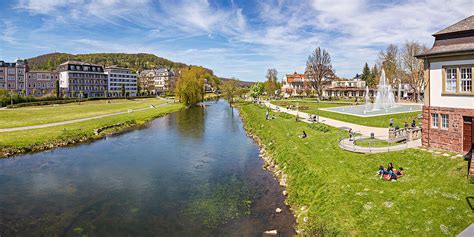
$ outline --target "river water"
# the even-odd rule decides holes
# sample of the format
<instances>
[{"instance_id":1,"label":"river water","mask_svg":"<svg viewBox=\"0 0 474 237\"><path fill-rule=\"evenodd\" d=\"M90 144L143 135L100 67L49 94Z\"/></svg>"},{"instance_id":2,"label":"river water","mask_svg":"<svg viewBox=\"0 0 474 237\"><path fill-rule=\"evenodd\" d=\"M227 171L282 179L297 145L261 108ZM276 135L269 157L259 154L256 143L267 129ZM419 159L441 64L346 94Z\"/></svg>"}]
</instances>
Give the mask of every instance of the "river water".
<instances>
[{"instance_id":1,"label":"river water","mask_svg":"<svg viewBox=\"0 0 474 237\"><path fill-rule=\"evenodd\" d=\"M283 203L284 199L281 188L269 172L262 170L262 162L258 156L258 147L245 133L237 110L231 108L223 101L216 103L207 103L208 107L183 110L155 120L142 128L87 144L0 160L0 236L237 236L261 236L263 231L276 229L285 236L293 235L294 219L289 210ZM283 213L275 213L275 208L281 208Z\"/></svg>"}]
</instances>

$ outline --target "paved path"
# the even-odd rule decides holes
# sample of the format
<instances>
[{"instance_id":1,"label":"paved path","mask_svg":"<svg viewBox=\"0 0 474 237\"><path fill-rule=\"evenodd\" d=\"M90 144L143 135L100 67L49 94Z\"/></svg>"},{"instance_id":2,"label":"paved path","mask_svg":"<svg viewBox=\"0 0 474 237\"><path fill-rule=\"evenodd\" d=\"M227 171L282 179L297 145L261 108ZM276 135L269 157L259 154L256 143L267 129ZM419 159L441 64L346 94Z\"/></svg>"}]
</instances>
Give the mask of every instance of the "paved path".
<instances>
[{"instance_id":1,"label":"paved path","mask_svg":"<svg viewBox=\"0 0 474 237\"><path fill-rule=\"evenodd\" d=\"M389 128L381 128L365 126L346 122L319 116L319 122L326 124L333 127L339 128L343 127L350 128L356 133L360 133L364 136L370 136L373 132L375 137L382 139L388 139L388 134ZM296 116L298 113L298 117L306 119L304 121L308 122L309 114L300 111L290 110L283 107L272 104L269 101L264 102L266 106L272 109L278 109L279 111L294 115Z\"/></svg>"},{"instance_id":2,"label":"paved path","mask_svg":"<svg viewBox=\"0 0 474 237\"><path fill-rule=\"evenodd\" d=\"M418 147L422 145L421 143L421 139L413 141L408 142L404 144L402 144L386 147L366 147L358 146L354 144L354 141L350 141L348 137L347 139L346 139L339 141L339 145L342 149L358 153L381 153L386 152L403 150L405 149Z\"/></svg>"},{"instance_id":3,"label":"paved path","mask_svg":"<svg viewBox=\"0 0 474 237\"><path fill-rule=\"evenodd\" d=\"M38 125L9 128L4 128L0 129L0 133L5 132L9 132L26 130L42 128L57 126L64 125L81 122L96 119L107 117L124 114L134 112L141 111L153 108L153 107L146 107L148 108L144 108L119 112L108 114L96 116L85 118L78 119L66 121L51 123ZM170 103L171 102L167 102L154 107L160 107L166 105Z\"/></svg>"}]
</instances>

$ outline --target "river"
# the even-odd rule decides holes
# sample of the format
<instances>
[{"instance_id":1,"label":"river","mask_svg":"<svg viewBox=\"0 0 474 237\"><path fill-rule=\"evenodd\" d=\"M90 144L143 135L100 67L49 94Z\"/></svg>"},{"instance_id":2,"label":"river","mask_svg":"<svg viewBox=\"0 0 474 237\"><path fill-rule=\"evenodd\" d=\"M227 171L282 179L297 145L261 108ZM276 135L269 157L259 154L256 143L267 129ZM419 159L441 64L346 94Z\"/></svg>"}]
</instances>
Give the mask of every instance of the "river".
<instances>
[{"instance_id":1,"label":"river","mask_svg":"<svg viewBox=\"0 0 474 237\"><path fill-rule=\"evenodd\" d=\"M259 150L253 140L247 137L237 110L231 109L225 101L207 103L207 107L190 108L154 120L141 128L86 144L33 154L28 154L0 160L0 236L196 236L261 236L263 231L276 229L284 236L292 235L295 220L284 202L281 188L269 172L262 170L262 160L258 158ZM275 208L281 208L283 213L275 213Z\"/></svg>"}]
</instances>

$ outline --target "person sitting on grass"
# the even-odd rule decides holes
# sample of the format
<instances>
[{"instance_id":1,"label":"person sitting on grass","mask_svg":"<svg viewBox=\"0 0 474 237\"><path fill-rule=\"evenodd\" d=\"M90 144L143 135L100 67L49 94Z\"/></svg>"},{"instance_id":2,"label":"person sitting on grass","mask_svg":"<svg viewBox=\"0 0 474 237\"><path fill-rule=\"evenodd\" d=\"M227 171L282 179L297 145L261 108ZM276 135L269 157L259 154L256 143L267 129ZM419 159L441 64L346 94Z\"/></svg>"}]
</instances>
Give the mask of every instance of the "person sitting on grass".
<instances>
[{"instance_id":1,"label":"person sitting on grass","mask_svg":"<svg viewBox=\"0 0 474 237\"><path fill-rule=\"evenodd\" d=\"M397 177L401 177L404 176L404 171L403 167L399 167L399 168L395 173Z\"/></svg>"},{"instance_id":2,"label":"person sitting on grass","mask_svg":"<svg viewBox=\"0 0 474 237\"><path fill-rule=\"evenodd\" d=\"M302 133L304 133L298 137L301 138L303 139L307 137L307 135L305 131L303 129Z\"/></svg>"},{"instance_id":3,"label":"person sitting on grass","mask_svg":"<svg viewBox=\"0 0 474 237\"><path fill-rule=\"evenodd\" d=\"M414 128L416 127L416 122L414 119L411 124L411 127Z\"/></svg>"},{"instance_id":4,"label":"person sitting on grass","mask_svg":"<svg viewBox=\"0 0 474 237\"><path fill-rule=\"evenodd\" d=\"M387 170L386 170L389 175L390 173L390 176L393 172L393 166L392 162L389 162L388 165Z\"/></svg>"},{"instance_id":5,"label":"person sitting on grass","mask_svg":"<svg viewBox=\"0 0 474 237\"><path fill-rule=\"evenodd\" d=\"M379 167L379 171L378 169L377 175L379 175L382 179L383 175L387 172L386 171L383 165L380 165Z\"/></svg>"}]
</instances>

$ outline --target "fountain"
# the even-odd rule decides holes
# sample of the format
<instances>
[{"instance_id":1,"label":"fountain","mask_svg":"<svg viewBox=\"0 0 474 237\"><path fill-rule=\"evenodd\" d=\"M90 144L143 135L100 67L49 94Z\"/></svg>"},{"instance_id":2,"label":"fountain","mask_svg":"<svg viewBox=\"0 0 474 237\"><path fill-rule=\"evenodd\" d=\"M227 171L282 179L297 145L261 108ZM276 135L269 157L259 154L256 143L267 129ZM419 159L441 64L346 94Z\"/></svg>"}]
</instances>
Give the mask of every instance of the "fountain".
<instances>
[{"instance_id":1,"label":"fountain","mask_svg":"<svg viewBox=\"0 0 474 237\"><path fill-rule=\"evenodd\" d=\"M388 82L383 69L382 70L379 85L378 85L375 103L370 103L369 89L366 85L365 92L365 105L334 107L321 109L322 110L363 117L376 116L391 114L402 113L417 111L421 111L421 104L396 104L394 94L391 86Z\"/></svg>"},{"instance_id":2,"label":"fountain","mask_svg":"<svg viewBox=\"0 0 474 237\"><path fill-rule=\"evenodd\" d=\"M385 76L385 73L383 69L382 70L380 80L378 87L377 94L373 110L386 110L395 106L395 100L394 95L392 91L392 88Z\"/></svg>"},{"instance_id":3,"label":"fountain","mask_svg":"<svg viewBox=\"0 0 474 237\"><path fill-rule=\"evenodd\" d=\"M366 114L366 112L371 110L371 107L372 105L369 100L370 100L369 94L369 90L368 86L366 86L365 93L365 107L364 114Z\"/></svg>"}]
</instances>

